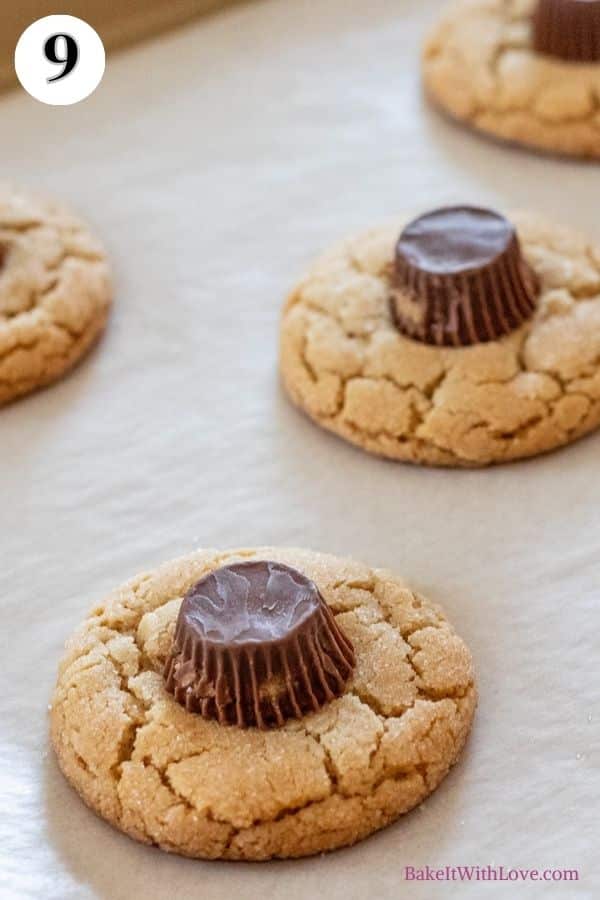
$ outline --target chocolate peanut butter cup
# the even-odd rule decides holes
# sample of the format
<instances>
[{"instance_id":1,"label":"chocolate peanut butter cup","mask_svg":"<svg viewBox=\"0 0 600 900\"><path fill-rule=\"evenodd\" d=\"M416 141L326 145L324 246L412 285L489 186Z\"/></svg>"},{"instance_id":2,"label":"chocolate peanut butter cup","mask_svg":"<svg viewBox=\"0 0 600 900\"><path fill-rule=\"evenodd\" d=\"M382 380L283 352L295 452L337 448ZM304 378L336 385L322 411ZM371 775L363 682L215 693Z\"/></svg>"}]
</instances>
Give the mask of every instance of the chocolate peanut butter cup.
<instances>
[{"instance_id":1,"label":"chocolate peanut butter cup","mask_svg":"<svg viewBox=\"0 0 600 900\"><path fill-rule=\"evenodd\" d=\"M439 209L426 214L410 223L402 233L396 246L395 267L390 304L393 319L399 331L411 338L433 345L457 347L496 340L520 327L535 311L539 290L538 279L523 258L515 229L504 217L491 210L465 206Z\"/></svg>"},{"instance_id":2,"label":"chocolate peanut butter cup","mask_svg":"<svg viewBox=\"0 0 600 900\"><path fill-rule=\"evenodd\" d=\"M539 0L533 16L533 46L538 53L552 56L568 61L583 63L600 62L600 0Z\"/></svg>"},{"instance_id":3,"label":"chocolate peanut butter cup","mask_svg":"<svg viewBox=\"0 0 600 900\"><path fill-rule=\"evenodd\" d=\"M282 725L286 719L314 712L342 693L354 666L354 650L313 582L292 567L269 561L252 561L227 566L212 572L193 586L184 597L177 622L172 650L165 667L166 687L186 709L223 724L264 728Z\"/></svg>"}]
</instances>

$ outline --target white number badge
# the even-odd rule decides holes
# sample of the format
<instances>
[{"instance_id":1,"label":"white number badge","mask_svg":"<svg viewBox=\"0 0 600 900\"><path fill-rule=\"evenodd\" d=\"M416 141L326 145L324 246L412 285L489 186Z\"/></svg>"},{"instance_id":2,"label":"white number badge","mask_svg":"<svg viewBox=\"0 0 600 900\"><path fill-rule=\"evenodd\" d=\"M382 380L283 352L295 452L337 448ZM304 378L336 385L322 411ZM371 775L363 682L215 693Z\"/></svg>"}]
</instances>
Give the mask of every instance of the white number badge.
<instances>
[{"instance_id":1,"label":"white number badge","mask_svg":"<svg viewBox=\"0 0 600 900\"><path fill-rule=\"evenodd\" d=\"M103 43L96 31L85 21L71 15L51 15L33 22L22 34L15 49L15 70L20 83L30 95L41 102L52 105L71 105L88 97L100 83L105 70L105 53Z\"/></svg>"}]
</instances>

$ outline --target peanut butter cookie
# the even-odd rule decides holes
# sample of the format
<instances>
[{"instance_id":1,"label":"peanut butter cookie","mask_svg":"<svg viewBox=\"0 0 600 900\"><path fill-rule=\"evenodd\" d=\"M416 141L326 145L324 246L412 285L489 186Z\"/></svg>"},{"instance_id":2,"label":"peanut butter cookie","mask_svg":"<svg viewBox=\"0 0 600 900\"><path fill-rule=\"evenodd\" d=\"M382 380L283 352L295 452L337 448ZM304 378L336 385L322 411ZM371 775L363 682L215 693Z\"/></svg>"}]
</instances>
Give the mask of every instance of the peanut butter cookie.
<instances>
[{"instance_id":1,"label":"peanut butter cookie","mask_svg":"<svg viewBox=\"0 0 600 900\"><path fill-rule=\"evenodd\" d=\"M460 207L427 214L404 228L401 221L346 240L322 256L287 300L281 323L280 366L285 387L292 400L318 424L370 452L396 460L442 466L480 466L533 456L573 441L600 426L600 250L577 233L530 214L515 214L511 224L493 212Z\"/></svg>"},{"instance_id":2,"label":"peanut butter cookie","mask_svg":"<svg viewBox=\"0 0 600 900\"><path fill-rule=\"evenodd\" d=\"M600 159L600 3L575 0L460 0L449 6L426 42L423 57L424 84L431 99L454 118L495 137L553 153Z\"/></svg>"},{"instance_id":3,"label":"peanut butter cookie","mask_svg":"<svg viewBox=\"0 0 600 900\"><path fill-rule=\"evenodd\" d=\"M85 354L104 328L110 307L111 289L107 262L103 250L84 225L60 205L4 186L0 188L0 406L55 381L70 369Z\"/></svg>"},{"instance_id":4,"label":"peanut butter cookie","mask_svg":"<svg viewBox=\"0 0 600 900\"><path fill-rule=\"evenodd\" d=\"M132 580L96 607L66 647L51 710L51 737L63 772L92 809L135 839L192 857L258 860L309 855L354 843L388 824L418 804L437 787L457 759L469 731L477 701L471 655L438 608L410 590L392 573L309 551L263 548L225 553L204 549ZM312 698L314 712L271 703L280 688L271 675L263 684L255 642L264 640L266 626L279 639L283 627L291 641L284 657L283 697ZM261 694L260 709L282 712L272 721L251 728ZM287 669L287 653L294 655L298 628L303 629L297 670ZM339 688L330 697L318 691L327 679ZM227 658L234 650L241 667L227 671ZM216 657L210 655L224 638L227 644ZM255 606L252 594L261 589L261 605ZM232 692L249 701L237 705ZM332 668L327 661L333 654L339 663ZM291 589L294 603L285 606ZM317 643L303 639L311 632Z\"/></svg>"}]
</instances>

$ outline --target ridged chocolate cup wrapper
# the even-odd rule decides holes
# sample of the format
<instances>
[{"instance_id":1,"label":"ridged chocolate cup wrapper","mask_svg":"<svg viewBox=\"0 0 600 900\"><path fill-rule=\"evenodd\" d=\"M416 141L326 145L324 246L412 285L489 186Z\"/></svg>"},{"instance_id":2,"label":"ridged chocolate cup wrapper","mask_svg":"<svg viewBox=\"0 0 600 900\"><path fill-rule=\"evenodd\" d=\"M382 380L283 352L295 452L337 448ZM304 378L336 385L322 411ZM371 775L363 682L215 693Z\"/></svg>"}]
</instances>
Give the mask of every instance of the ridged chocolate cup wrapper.
<instances>
[{"instance_id":1,"label":"ridged chocolate cup wrapper","mask_svg":"<svg viewBox=\"0 0 600 900\"><path fill-rule=\"evenodd\" d=\"M519 328L534 313L539 295L538 279L523 257L515 228L504 217L491 210L465 206L437 209L416 219L405 228L397 242L390 306L395 325L404 335L427 344L458 347L497 340Z\"/></svg>"},{"instance_id":2,"label":"ridged chocolate cup wrapper","mask_svg":"<svg viewBox=\"0 0 600 900\"><path fill-rule=\"evenodd\" d=\"M576 63L591 63L600 62L600 0L539 0L533 15L533 45L536 52Z\"/></svg>"},{"instance_id":3,"label":"ridged chocolate cup wrapper","mask_svg":"<svg viewBox=\"0 0 600 900\"><path fill-rule=\"evenodd\" d=\"M315 584L300 572L286 565L269 561L250 561L226 566L210 573L193 586L183 598L176 626L173 646L164 671L167 690L188 710L225 725L266 728L281 726L288 718L298 718L315 711L342 693L356 663L352 644L343 633Z\"/></svg>"}]
</instances>

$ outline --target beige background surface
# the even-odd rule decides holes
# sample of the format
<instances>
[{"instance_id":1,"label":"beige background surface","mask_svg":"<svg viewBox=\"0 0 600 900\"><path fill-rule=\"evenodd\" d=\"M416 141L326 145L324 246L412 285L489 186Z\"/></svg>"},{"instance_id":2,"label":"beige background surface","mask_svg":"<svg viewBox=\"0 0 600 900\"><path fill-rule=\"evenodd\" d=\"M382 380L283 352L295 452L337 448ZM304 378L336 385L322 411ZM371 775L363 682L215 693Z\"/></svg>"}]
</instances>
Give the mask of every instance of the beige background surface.
<instances>
[{"instance_id":1,"label":"beige background surface","mask_svg":"<svg viewBox=\"0 0 600 900\"><path fill-rule=\"evenodd\" d=\"M0 7L0 91L14 87L16 83L13 60L15 46L22 31L35 20L44 16L57 13L73 15L82 18L91 24L99 33L107 50L119 48L191 20L197 16L217 11L241 0L71 0L57 4L48 0L19 0L12 2L6 1Z\"/></svg>"},{"instance_id":2,"label":"beige background surface","mask_svg":"<svg viewBox=\"0 0 600 900\"><path fill-rule=\"evenodd\" d=\"M49 108L16 91L0 101L2 176L61 194L90 219L113 255L117 287L114 316L103 344L68 381L0 412L0 897L12 900L285 898L453 900L592 900L600 895L597 850L600 741L598 691L600 564L600 434L540 460L479 472L431 471L377 461L322 432L289 406L278 386L276 359L278 318L283 296L318 251L337 237L411 208L466 201L507 207L530 205L600 236L596 197L600 169L532 156L478 140L430 114L420 98L417 68L418 42L439 4L409 0L269 0L224 13L110 59L102 85L90 99L73 108ZM133 843L90 814L63 780L47 745L47 706L64 640L93 603L132 574L202 544L220 547L269 543L310 546L393 568L442 605L475 654L482 697L472 739L461 763L425 806L356 848L296 863L233 865L185 861ZM578 885L404 883L404 865L490 865L581 868Z\"/></svg>"}]
</instances>

